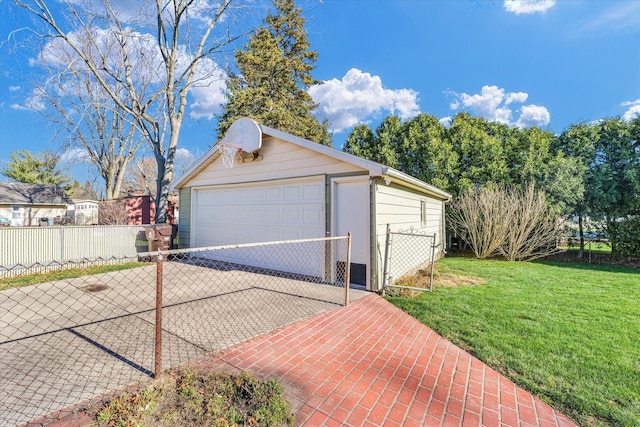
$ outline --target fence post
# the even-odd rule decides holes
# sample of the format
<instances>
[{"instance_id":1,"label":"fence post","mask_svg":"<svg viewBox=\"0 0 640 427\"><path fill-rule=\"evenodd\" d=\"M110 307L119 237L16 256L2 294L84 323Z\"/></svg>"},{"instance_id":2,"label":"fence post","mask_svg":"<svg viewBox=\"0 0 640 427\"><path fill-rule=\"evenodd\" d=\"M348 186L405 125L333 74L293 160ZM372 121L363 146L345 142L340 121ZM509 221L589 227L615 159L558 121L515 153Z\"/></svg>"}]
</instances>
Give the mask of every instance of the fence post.
<instances>
[{"instance_id":1,"label":"fence post","mask_svg":"<svg viewBox=\"0 0 640 427\"><path fill-rule=\"evenodd\" d=\"M162 297L163 275L163 257L159 249L158 251L156 274L156 305L155 309L156 311L155 334L155 357L154 374L155 378L159 378L161 373L162 365L161 361L162 357Z\"/></svg>"},{"instance_id":2,"label":"fence post","mask_svg":"<svg viewBox=\"0 0 640 427\"><path fill-rule=\"evenodd\" d=\"M436 233L434 233L433 237L431 257L431 267L429 285L429 292L432 292L433 280L434 273L435 259L435 248L440 245L439 242L436 246Z\"/></svg>"},{"instance_id":3,"label":"fence post","mask_svg":"<svg viewBox=\"0 0 640 427\"><path fill-rule=\"evenodd\" d=\"M345 288L344 293L345 297L345 301L344 305L347 306L349 302L350 274L350 262L351 240L351 234L350 231L347 235L347 246L346 250L345 271L344 283Z\"/></svg>"},{"instance_id":4,"label":"fence post","mask_svg":"<svg viewBox=\"0 0 640 427\"><path fill-rule=\"evenodd\" d=\"M390 224L387 224L386 235L385 249L384 262L383 271L382 296L385 296L385 291L388 284L389 276L389 263L390 251L391 237Z\"/></svg>"},{"instance_id":5,"label":"fence post","mask_svg":"<svg viewBox=\"0 0 640 427\"><path fill-rule=\"evenodd\" d=\"M65 244L64 227L61 226L59 227L60 231L60 261L65 260L64 248Z\"/></svg>"}]
</instances>

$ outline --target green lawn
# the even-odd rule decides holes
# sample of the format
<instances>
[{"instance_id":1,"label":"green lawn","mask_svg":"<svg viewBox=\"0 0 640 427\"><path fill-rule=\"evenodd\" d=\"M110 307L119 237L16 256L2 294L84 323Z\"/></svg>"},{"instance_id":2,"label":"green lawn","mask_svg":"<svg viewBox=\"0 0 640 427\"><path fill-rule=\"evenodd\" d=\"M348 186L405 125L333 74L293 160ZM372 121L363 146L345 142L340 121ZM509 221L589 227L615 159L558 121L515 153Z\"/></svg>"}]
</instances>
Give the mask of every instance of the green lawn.
<instances>
[{"instance_id":1,"label":"green lawn","mask_svg":"<svg viewBox=\"0 0 640 427\"><path fill-rule=\"evenodd\" d=\"M567 263L511 263L503 261L462 258L446 258L438 262L439 272L481 277L487 279L484 285L450 288L437 288L414 299L388 298L391 302L510 378L518 384L585 426L640 426L640 271L628 268Z\"/></svg>"},{"instance_id":2,"label":"green lawn","mask_svg":"<svg viewBox=\"0 0 640 427\"><path fill-rule=\"evenodd\" d=\"M129 269L150 265L147 263L133 261L120 264L114 264L93 266L78 268L74 268L43 273L34 274L5 278L0 279L0 291L8 289L23 287L46 282L53 281L70 279L85 276Z\"/></svg>"}]
</instances>

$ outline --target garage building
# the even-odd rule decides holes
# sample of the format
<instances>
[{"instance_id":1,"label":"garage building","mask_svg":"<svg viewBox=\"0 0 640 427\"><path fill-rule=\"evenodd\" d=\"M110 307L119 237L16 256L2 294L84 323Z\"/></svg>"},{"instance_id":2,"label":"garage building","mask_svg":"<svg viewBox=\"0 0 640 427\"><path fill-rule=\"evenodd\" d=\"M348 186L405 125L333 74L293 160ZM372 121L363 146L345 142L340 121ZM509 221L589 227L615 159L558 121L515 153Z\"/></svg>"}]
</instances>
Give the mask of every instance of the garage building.
<instances>
[{"instance_id":1,"label":"garage building","mask_svg":"<svg viewBox=\"0 0 640 427\"><path fill-rule=\"evenodd\" d=\"M394 169L257 123L243 117L232 125L221 142L215 145L173 184L179 192L179 231L180 247L189 248L334 236L352 235L351 264L351 282L377 292L381 287L387 223L394 230L411 230L437 235L436 259L442 256L445 238L445 203L452 197L442 190ZM220 148L227 144L237 149L232 169L224 166Z\"/></svg>"}]
</instances>

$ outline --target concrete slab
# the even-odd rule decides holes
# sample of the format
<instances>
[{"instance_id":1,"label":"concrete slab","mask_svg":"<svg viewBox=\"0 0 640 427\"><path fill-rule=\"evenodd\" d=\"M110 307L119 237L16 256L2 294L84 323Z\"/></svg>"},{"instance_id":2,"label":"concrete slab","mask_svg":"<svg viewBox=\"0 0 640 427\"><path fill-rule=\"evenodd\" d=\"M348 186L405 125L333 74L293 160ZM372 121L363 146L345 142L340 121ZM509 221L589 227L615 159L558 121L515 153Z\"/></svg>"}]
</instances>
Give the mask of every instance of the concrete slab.
<instances>
[{"instance_id":1,"label":"concrete slab","mask_svg":"<svg viewBox=\"0 0 640 427\"><path fill-rule=\"evenodd\" d=\"M7 397L0 400L0 425L16 425L45 415L122 386L150 377L154 368L155 294L155 266L60 281L0 292L0 395ZM164 262L163 267L163 338L162 367L166 369L229 347L308 317L334 308L344 301L344 288L236 270L225 271L176 262ZM361 291L351 291L353 301L368 293Z\"/></svg>"}]
</instances>

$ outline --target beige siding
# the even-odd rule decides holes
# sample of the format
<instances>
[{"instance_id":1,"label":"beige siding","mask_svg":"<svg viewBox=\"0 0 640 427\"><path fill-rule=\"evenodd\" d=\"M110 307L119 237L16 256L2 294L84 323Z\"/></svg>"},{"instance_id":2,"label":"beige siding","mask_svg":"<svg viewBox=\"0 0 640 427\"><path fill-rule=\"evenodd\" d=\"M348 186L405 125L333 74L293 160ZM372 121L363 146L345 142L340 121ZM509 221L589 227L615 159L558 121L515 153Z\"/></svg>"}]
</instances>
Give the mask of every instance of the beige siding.
<instances>
[{"instance_id":1,"label":"beige siding","mask_svg":"<svg viewBox=\"0 0 640 427\"><path fill-rule=\"evenodd\" d=\"M357 167L275 138L265 138L262 147L259 152L263 159L251 162L243 163L237 161L232 169L225 169L220 159L217 159L183 186L197 187L223 184L252 182L328 174L336 174L363 171Z\"/></svg>"},{"instance_id":2,"label":"beige siding","mask_svg":"<svg viewBox=\"0 0 640 427\"><path fill-rule=\"evenodd\" d=\"M13 206L20 206L22 215L21 221L21 225L26 226L32 225L34 226L38 225L40 217L52 218L66 216L67 208L55 205L13 205L9 206L3 205L0 209L0 218L7 218L12 221L13 210Z\"/></svg>"},{"instance_id":3,"label":"beige siding","mask_svg":"<svg viewBox=\"0 0 640 427\"><path fill-rule=\"evenodd\" d=\"M378 284L381 286L384 253L385 249L387 224L389 224L392 231L407 231L412 229L421 233L432 234L436 233L436 243L440 243L444 240L443 231L443 208L444 202L394 184L388 185L381 181L376 182L376 204L375 208L376 216L376 246L375 250ZM426 225L422 224L421 202L425 202L426 212ZM436 258L440 257L440 253L443 247L441 244L436 250Z\"/></svg>"},{"instance_id":4,"label":"beige siding","mask_svg":"<svg viewBox=\"0 0 640 427\"><path fill-rule=\"evenodd\" d=\"M179 192L179 211L178 234L179 241L178 246L180 248L190 248L191 215L192 210L191 201L191 187L182 187Z\"/></svg>"}]
</instances>

